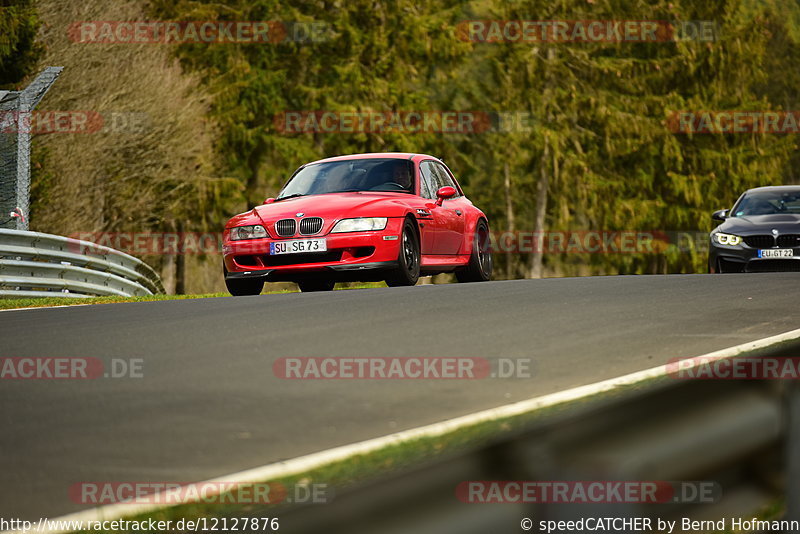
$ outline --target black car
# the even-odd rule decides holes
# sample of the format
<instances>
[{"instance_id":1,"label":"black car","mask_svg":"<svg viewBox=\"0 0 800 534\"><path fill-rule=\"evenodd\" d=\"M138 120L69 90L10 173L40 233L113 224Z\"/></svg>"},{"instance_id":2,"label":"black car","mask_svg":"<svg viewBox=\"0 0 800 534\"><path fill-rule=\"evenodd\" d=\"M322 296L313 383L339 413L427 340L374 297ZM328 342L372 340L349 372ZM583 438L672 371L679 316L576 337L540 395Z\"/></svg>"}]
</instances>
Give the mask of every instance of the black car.
<instances>
[{"instance_id":1,"label":"black car","mask_svg":"<svg viewBox=\"0 0 800 534\"><path fill-rule=\"evenodd\" d=\"M721 210L713 213L712 219L723 222L711 232L708 263L710 273L786 271L800 271L800 186L772 186L751 189L742 194L731 210Z\"/></svg>"}]
</instances>

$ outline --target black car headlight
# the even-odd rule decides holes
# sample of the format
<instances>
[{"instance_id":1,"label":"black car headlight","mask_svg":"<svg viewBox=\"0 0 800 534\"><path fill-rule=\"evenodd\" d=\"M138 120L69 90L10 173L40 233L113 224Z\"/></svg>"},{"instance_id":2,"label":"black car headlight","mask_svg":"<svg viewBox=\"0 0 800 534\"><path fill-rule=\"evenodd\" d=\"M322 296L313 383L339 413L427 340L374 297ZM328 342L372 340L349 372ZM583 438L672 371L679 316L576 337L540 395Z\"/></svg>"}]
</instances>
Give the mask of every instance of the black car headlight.
<instances>
[{"instance_id":1,"label":"black car headlight","mask_svg":"<svg viewBox=\"0 0 800 534\"><path fill-rule=\"evenodd\" d=\"M742 242L742 238L736 235L717 232L718 233L712 234L714 241L719 244L724 245L734 246L738 245Z\"/></svg>"}]
</instances>

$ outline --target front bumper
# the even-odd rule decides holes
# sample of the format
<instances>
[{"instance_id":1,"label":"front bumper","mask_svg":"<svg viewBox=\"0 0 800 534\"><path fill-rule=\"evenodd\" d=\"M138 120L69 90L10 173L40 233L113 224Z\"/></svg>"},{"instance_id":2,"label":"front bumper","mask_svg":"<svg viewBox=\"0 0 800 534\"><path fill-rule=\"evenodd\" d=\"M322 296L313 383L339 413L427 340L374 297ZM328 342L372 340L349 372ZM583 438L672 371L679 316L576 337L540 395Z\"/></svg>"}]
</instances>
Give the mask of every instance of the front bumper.
<instances>
[{"instance_id":1,"label":"front bumper","mask_svg":"<svg viewBox=\"0 0 800 534\"><path fill-rule=\"evenodd\" d=\"M759 249L747 246L743 243L736 246L728 246L720 245L712 241L709 250L709 272L714 273L772 272L782 272L789 271L800 272L800 247L783 247L792 249L794 255L790 257L774 258L758 258Z\"/></svg>"},{"instance_id":2,"label":"front bumper","mask_svg":"<svg viewBox=\"0 0 800 534\"><path fill-rule=\"evenodd\" d=\"M299 281L304 279L324 277L344 281L349 280L358 281L381 280L386 271L397 267L400 245L400 235L402 228L402 219L390 218L384 230L307 236L296 236L288 238L268 238L238 241L224 241L223 246L224 265L227 272L226 278L262 278L267 281ZM327 251L276 255L270 255L270 243L298 239L322 239L326 239Z\"/></svg>"}]
</instances>

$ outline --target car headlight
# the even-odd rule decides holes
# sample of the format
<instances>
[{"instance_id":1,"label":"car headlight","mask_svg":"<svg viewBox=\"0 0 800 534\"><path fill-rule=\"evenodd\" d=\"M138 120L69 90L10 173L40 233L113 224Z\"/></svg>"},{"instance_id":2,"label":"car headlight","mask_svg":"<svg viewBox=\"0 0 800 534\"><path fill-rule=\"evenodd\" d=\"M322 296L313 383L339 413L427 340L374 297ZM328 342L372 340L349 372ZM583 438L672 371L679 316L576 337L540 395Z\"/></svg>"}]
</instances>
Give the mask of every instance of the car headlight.
<instances>
[{"instance_id":1,"label":"car headlight","mask_svg":"<svg viewBox=\"0 0 800 534\"><path fill-rule=\"evenodd\" d=\"M247 226L233 227L230 232L230 240L233 241L253 239L264 238L268 237L266 230L262 225L251 225Z\"/></svg>"},{"instance_id":2,"label":"car headlight","mask_svg":"<svg viewBox=\"0 0 800 534\"><path fill-rule=\"evenodd\" d=\"M718 232L718 233L713 234L715 241L720 244L725 245L736 246L742 242L742 237L735 235L722 233Z\"/></svg>"},{"instance_id":3,"label":"car headlight","mask_svg":"<svg viewBox=\"0 0 800 534\"><path fill-rule=\"evenodd\" d=\"M384 217L371 217L367 218L362 218L344 219L338 222L331 231L331 233L355 232L381 230L385 229L387 224L388 218Z\"/></svg>"}]
</instances>

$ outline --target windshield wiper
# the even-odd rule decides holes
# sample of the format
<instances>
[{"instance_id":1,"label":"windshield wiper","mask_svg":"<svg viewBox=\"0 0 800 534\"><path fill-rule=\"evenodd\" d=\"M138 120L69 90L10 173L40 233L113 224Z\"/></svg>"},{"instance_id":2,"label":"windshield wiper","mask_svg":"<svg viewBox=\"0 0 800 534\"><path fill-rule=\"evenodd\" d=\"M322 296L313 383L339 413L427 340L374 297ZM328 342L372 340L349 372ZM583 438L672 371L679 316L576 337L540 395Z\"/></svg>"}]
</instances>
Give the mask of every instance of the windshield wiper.
<instances>
[{"instance_id":1,"label":"windshield wiper","mask_svg":"<svg viewBox=\"0 0 800 534\"><path fill-rule=\"evenodd\" d=\"M297 193L289 195L282 197L276 198L275 201L280 201L288 199L293 198L304 196L306 196L306 194L302 193Z\"/></svg>"},{"instance_id":2,"label":"windshield wiper","mask_svg":"<svg viewBox=\"0 0 800 534\"><path fill-rule=\"evenodd\" d=\"M293 198L304 196L308 196L308 193L296 193L282 197L276 198L275 202ZM356 188L357 189L349 189L332 191L326 192L329 193L355 192L361 192L364 190ZM319 194L321 193L316 193Z\"/></svg>"}]
</instances>

